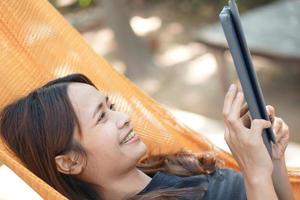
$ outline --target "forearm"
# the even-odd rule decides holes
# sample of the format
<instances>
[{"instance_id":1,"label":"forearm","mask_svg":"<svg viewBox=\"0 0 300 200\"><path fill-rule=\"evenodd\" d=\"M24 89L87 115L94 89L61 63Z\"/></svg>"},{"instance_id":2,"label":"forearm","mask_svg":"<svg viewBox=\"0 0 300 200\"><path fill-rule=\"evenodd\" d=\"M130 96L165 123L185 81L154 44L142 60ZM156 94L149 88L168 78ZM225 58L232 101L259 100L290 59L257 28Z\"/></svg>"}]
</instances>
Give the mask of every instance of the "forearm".
<instances>
[{"instance_id":1,"label":"forearm","mask_svg":"<svg viewBox=\"0 0 300 200\"><path fill-rule=\"evenodd\" d=\"M289 181L288 176L287 170L284 158L281 159L283 160L274 160L273 163L273 171L272 178L274 187L279 200L292 200L294 199L292 189Z\"/></svg>"},{"instance_id":2,"label":"forearm","mask_svg":"<svg viewBox=\"0 0 300 200\"><path fill-rule=\"evenodd\" d=\"M272 200L278 200L278 199L273 186L271 175L269 176L260 176L246 177L245 175L245 185L247 197L248 200L267 200L265 199Z\"/></svg>"}]
</instances>

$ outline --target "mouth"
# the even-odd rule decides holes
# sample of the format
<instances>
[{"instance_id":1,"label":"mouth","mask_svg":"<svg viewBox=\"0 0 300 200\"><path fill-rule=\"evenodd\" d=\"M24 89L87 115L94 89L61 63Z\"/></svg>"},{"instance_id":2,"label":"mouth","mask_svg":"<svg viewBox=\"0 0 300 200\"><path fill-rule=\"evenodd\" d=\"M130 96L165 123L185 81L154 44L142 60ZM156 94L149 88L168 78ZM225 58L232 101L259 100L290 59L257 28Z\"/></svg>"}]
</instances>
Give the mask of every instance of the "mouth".
<instances>
[{"instance_id":1,"label":"mouth","mask_svg":"<svg viewBox=\"0 0 300 200\"><path fill-rule=\"evenodd\" d=\"M120 145L124 144L132 140L132 139L137 137L137 136L134 132L132 128L122 140L121 139Z\"/></svg>"}]
</instances>

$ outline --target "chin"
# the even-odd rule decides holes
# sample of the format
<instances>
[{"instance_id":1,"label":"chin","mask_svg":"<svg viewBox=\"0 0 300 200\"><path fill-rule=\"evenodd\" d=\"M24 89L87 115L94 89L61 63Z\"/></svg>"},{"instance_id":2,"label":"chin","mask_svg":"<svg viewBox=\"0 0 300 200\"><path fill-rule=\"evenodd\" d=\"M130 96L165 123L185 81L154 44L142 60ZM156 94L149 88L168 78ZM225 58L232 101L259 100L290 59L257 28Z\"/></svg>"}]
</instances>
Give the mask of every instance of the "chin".
<instances>
[{"instance_id":1,"label":"chin","mask_svg":"<svg viewBox=\"0 0 300 200\"><path fill-rule=\"evenodd\" d=\"M138 161L147 151L147 146L141 141L140 140L138 144L136 144L136 147L135 145L134 150L131 150L134 152L134 156Z\"/></svg>"},{"instance_id":2,"label":"chin","mask_svg":"<svg viewBox=\"0 0 300 200\"><path fill-rule=\"evenodd\" d=\"M138 141L140 142L130 147L132 148L126 150L129 150L129 152L127 152L127 154L130 158L135 160L137 162L146 154L147 150L147 146L142 141Z\"/></svg>"},{"instance_id":3,"label":"chin","mask_svg":"<svg viewBox=\"0 0 300 200\"><path fill-rule=\"evenodd\" d=\"M148 148L147 148L146 144L141 141L140 143L142 144L140 144L141 148L140 146L141 150L141 154L140 158L146 154Z\"/></svg>"}]
</instances>

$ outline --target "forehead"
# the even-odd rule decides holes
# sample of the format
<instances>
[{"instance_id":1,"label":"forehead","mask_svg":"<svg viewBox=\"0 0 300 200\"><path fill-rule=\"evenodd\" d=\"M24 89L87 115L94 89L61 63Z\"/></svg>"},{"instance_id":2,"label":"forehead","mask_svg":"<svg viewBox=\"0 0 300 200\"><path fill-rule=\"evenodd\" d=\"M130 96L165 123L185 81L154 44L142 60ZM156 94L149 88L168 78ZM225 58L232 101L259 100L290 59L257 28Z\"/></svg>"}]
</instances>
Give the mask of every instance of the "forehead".
<instances>
[{"instance_id":1,"label":"forehead","mask_svg":"<svg viewBox=\"0 0 300 200\"><path fill-rule=\"evenodd\" d=\"M97 89L90 85L82 83L71 83L68 87L68 95L76 113L78 116L90 114L100 102L105 102L106 96L101 92L97 90Z\"/></svg>"}]
</instances>

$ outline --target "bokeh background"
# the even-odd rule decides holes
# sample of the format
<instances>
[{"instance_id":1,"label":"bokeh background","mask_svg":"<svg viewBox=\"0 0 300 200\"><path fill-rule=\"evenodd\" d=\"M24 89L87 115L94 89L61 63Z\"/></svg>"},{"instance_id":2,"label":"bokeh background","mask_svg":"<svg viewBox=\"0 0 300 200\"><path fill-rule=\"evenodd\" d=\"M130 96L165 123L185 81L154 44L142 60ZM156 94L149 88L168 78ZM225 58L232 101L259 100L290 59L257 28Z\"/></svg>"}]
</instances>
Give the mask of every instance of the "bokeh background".
<instances>
[{"instance_id":1,"label":"bokeh background","mask_svg":"<svg viewBox=\"0 0 300 200\"><path fill-rule=\"evenodd\" d=\"M82 35L95 51L106 58L112 65L134 82L149 95L166 106L198 114L217 121L222 120L221 110L225 91L229 83L238 82L234 66L229 51L224 51L224 60L218 60L219 53L206 44L204 39L200 37L199 32L209 30L211 26L220 26L218 20L218 14L227 1L221 0L90 0L51 0L51 2ZM293 26L294 30L300 30L300 7L298 1L253 0L253 1L239 0L238 4L243 23L243 16L251 14L257 24L256 35L246 33L247 40L261 40L260 54L253 56L254 62L266 102L276 107L277 115L283 118L291 128L291 141L300 142L300 125L299 120L300 112L299 95L300 71L300 53L291 54L289 45L300 52L299 32L289 33L289 27ZM270 19L262 19L257 10L264 9L276 17L282 14L280 9L286 4L293 12L285 13L287 17L280 21L270 23ZM279 34L276 28L284 23L287 28ZM283 49L273 56L272 49L277 47ZM268 34L258 29L262 26L273 34ZM226 80L222 80L223 73L226 73ZM248 27L244 27L246 31Z\"/></svg>"},{"instance_id":2,"label":"bokeh background","mask_svg":"<svg viewBox=\"0 0 300 200\"><path fill-rule=\"evenodd\" d=\"M239 83L238 79L230 53L227 49L227 44L217 16L227 1L223 0L49 0L81 34L90 45L99 55L103 56L119 71L124 74L146 93L165 106L178 118L188 125L206 136L219 146L228 150L223 138L222 110L224 95L230 83ZM248 44L253 56L253 60L257 74L261 84L266 103L275 106L277 115L283 118L290 127L292 148L300 143L300 125L299 121L300 111L300 94L298 93L300 85L300 35L300 2L291 0L257 0L251 1L242 0L237 1ZM288 157L290 165L296 157ZM295 155L294 151L288 155Z\"/></svg>"}]
</instances>

